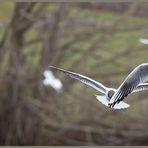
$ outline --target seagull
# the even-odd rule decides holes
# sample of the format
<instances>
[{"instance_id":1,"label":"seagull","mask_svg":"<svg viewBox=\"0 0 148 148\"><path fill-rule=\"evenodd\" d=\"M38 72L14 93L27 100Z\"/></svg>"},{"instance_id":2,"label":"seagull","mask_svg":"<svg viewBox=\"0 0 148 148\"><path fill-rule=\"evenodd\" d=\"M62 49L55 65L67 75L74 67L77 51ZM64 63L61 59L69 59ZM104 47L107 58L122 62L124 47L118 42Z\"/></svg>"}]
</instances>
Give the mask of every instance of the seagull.
<instances>
[{"instance_id":1,"label":"seagull","mask_svg":"<svg viewBox=\"0 0 148 148\"><path fill-rule=\"evenodd\" d=\"M148 84L146 82L144 85L144 82L148 81L148 63L145 63L141 64L134 69L133 70L125 79L121 85L119 86L117 90L112 97L109 102L109 107L113 108L115 104L120 103L120 101L121 101L131 93L135 91L135 92L138 91L146 90L148 88Z\"/></svg>"},{"instance_id":2,"label":"seagull","mask_svg":"<svg viewBox=\"0 0 148 148\"><path fill-rule=\"evenodd\" d=\"M48 67L52 69L58 70L64 73L68 76L75 79L80 81L85 84L95 89L103 94L102 96L96 95L95 95L97 99L98 100L103 104L108 107L115 109L121 109L128 108L130 105L122 101L129 93L132 93L142 91L148 89L148 83L142 83L145 82L147 80L146 77L146 73L148 73L148 63L144 64L139 65L137 68L136 67L133 71L121 85L118 89L112 88L107 87L99 82L98 82L94 80L89 77L76 73L62 69L57 67L51 66ZM120 91L122 92L120 95ZM148 76L147 77L148 79Z\"/></svg>"},{"instance_id":3,"label":"seagull","mask_svg":"<svg viewBox=\"0 0 148 148\"><path fill-rule=\"evenodd\" d=\"M144 44L148 44L148 39L140 38L139 41Z\"/></svg>"},{"instance_id":4,"label":"seagull","mask_svg":"<svg viewBox=\"0 0 148 148\"><path fill-rule=\"evenodd\" d=\"M60 92L62 89L63 85L61 81L59 79L55 78L54 73L53 75L52 71L48 70L45 70L43 73L44 77L45 77L43 81L43 84L46 86L50 85L52 88L58 92Z\"/></svg>"}]
</instances>

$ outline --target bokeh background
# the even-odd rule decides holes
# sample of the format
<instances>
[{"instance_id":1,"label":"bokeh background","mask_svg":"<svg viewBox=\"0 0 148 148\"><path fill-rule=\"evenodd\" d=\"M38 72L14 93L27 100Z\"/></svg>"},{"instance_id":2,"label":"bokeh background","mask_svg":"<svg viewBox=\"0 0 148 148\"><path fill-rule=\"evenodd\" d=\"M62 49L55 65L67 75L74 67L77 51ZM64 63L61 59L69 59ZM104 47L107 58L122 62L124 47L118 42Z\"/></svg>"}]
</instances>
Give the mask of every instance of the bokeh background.
<instances>
[{"instance_id":1,"label":"bokeh background","mask_svg":"<svg viewBox=\"0 0 148 148\"><path fill-rule=\"evenodd\" d=\"M0 5L0 145L148 145L148 91L133 94L124 100L132 106L124 110L115 110L107 108L95 99L94 94L101 94L89 87L77 81L72 79L57 71L53 71L54 75L62 81L63 85L62 91L58 92L49 86L44 86L42 82L44 78L43 73L50 65L52 65L89 76L109 87L117 88L131 70L140 64L148 62L148 46L139 42L139 38L148 38L148 3L133 2L125 3L96 3L92 2L88 3L29 3L1 2Z\"/></svg>"}]
</instances>

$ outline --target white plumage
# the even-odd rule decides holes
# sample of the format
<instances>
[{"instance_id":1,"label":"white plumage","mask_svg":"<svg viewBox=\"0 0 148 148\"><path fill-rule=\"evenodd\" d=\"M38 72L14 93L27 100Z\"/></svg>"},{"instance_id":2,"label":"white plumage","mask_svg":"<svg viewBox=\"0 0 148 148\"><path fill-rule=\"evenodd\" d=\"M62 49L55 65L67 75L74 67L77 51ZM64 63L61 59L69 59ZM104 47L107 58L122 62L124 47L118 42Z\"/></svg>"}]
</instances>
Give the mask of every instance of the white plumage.
<instances>
[{"instance_id":1,"label":"white plumage","mask_svg":"<svg viewBox=\"0 0 148 148\"><path fill-rule=\"evenodd\" d=\"M148 39L140 38L139 41L144 44L148 44Z\"/></svg>"},{"instance_id":2,"label":"white plumage","mask_svg":"<svg viewBox=\"0 0 148 148\"><path fill-rule=\"evenodd\" d=\"M47 86L50 86L58 92L60 92L62 89L63 85L61 81L55 77L53 73L51 73L53 72L49 70L45 70L43 73L44 77L45 77L43 81L43 84Z\"/></svg>"},{"instance_id":3,"label":"white plumage","mask_svg":"<svg viewBox=\"0 0 148 148\"><path fill-rule=\"evenodd\" d=\"M103 104L108 107L109 101L105 95L103 96L101 96L95 95L97 99L98 100ZM121 109L128 108L130 105L122 101L120 101L119 104L115 104L113 108L116 109Z\"/></svg>"}]
</instances>

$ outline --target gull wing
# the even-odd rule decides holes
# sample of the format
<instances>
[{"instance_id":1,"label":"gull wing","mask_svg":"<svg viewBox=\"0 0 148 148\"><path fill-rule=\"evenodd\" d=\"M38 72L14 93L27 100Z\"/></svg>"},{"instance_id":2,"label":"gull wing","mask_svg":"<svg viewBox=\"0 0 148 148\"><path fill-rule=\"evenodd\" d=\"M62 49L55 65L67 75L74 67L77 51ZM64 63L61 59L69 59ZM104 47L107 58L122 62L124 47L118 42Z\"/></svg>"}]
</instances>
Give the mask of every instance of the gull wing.
<instances>
[{"instance_id":1,"label":"gull wing","mask_svg":"<svg viewBox=\"0 0 148 148\"><path fill-rule=\"evenodd\" d=\"M112 107L117 103L118 103L122 100L129 94L134 90L135 90L140 83L143 83L147 81L148 79L148 63L143 63L145 64L142 64L138 66L130 73L119 87L117 90L118 91L114 94L109 103L109 106Z\"/></svg>"},{"instance_id":2,"label":"gull wing","mask_svg":"<svg viewBox=\"0 0 148 148\"><path fill-rule=\"evenodd\" d=\"M60 71L64 73L72 78L76 79L89 86L90 86L104 94L105 94L108 88L106 87L102 84L90 78L80 74L69 71L63 70L63 69L52 66L49 66L49 67Z\"/></svg>"},{"instance_id":3,"label":"gull wing","mask_svg":"<svg viewBox=\"0 0 148 148\"><path fill-rule=\"evenodd\" d=\"M144 84L139 84L136 89L133 90L132 93L137 92L143 91L148 89L148 83L142 83Z\"/></svg>"}]
</instances>

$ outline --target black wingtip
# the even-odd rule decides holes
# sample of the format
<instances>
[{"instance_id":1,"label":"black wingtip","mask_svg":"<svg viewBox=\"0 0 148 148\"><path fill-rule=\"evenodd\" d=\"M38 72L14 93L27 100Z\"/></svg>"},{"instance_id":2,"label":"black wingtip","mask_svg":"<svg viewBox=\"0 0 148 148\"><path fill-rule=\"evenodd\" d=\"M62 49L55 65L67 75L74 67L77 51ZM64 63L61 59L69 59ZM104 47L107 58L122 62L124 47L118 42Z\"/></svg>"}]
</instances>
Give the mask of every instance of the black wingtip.
<instances>
[{"instance_id":1,"label":"black wingtip","mask_svg":"<svg viewBox=\"0 0 148 148\"><path fill-rule=\"evenodd\" d=\"M116 102L112 102L114 103L110 103L108 104L109 108L113 108L115 106Z\"/></svg>"},{"instance_id":2,"label":"black wingtip","mask_svg":"<svg viewBox=\"0 0 148 148\"><path fill-rule=\"evenodd\" d=\"M66 71L60 68L53 66L52 67L51 65L47 67L57 70L58 70L65 73Z\"/></svg>"},{"instance_id":3,"label":"black wingtip","mask_svg":"<svg viewBox=\"0 0 148 148\"><path fill-rule=\"evenodd\" d=\"M50 68L54 68L54 69L58 67L56 67L51 65L47 66Z\"/></svg>"},{"instance_id":4,"label":"black wingtip","mask_svg":"<svg viewBox=\"0 0 148 148\"><path fill-rule=\"evenodd\" d=\"M59 69L57 70L61 69L59 68L51 65L47 67L54 69Z\"/></svg>"},{"instance_id":5,"label":"black wingtip","mask_svg":"<svg viewBox=\"0 0 148 148\"><path fill-rule=\"evenodd\" d=\"M110 108L112 108L112 103L109 103L108 106Z\"/></svg>"}]
</instances>

